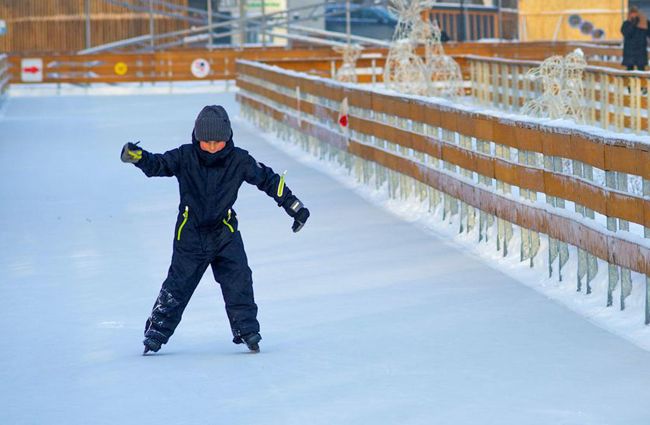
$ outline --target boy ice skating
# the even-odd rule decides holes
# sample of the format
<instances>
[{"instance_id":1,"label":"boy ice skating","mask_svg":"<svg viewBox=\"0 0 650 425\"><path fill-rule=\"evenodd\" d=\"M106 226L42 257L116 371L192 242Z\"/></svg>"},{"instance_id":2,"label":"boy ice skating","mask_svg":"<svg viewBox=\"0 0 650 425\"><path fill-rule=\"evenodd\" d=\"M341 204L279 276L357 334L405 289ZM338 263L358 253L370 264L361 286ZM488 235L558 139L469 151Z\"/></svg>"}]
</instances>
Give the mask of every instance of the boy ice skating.
<instances>
[{"instance_id":1,"label":"boy ice skating","mask_svg":"<svg viewBox=\"0 0 650 425\"><path fill-rule=\"evenodd\" d=\"M169 270L145 327L144 355L151 351L156 352L169 340L180 321L184 310L207 267L211 266L216 281L220 284L235 344L245 343L251 351L258 351L261 338L252 284L252 277L233 207L240 187L244 181L257 187L275 200L294 220L292 228L295 233L303 227L310 213L285 184L284 179L267 166L258 162L246 151L234 146L230 121L224 107L215 105L204 107L196 118L191 144L186 144L162 154L150 153L131 143L124 145L121 154L121 161L132 163L148 176L175 176L179 182L180 204L174 233L172 261Z\"/></svg>"}]
</instances>

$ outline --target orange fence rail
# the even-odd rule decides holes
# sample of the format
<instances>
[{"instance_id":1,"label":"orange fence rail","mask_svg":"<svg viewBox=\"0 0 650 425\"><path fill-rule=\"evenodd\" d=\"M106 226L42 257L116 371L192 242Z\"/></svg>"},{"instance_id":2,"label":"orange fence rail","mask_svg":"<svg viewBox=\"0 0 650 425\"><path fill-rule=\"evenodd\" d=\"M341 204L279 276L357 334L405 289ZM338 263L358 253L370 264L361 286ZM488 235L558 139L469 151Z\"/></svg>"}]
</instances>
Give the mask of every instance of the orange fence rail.
<instances>
[{"instance_id":1,"label":"orange fence rail","mask_svg":"<svg viewBox=\"0 0 650 425\"><path fill-rule=\"evenodd\" d=\"M23 59L40 59L43 64L43 82L84 84L96 82L112 83L118 82L172 81L206 79L234 79L234 60L239 59L270 61L292 60L298 68L311 66L322 75L332 75L332 69L338 68L341 63L340 56L329 48L286 49L281 47L241 49L226 48L209 51L204 49L196 50L174 50L158 53L124 54L62 55L10 55L12 83L23 83L21 64ZM502 43L446 43L445 47L446 53L455 56L472 54L476 55L538 60L543 59L552 54L565 54L570 46L566 43L535 42L527 43L504 42ZM364 57L373 56L380 63L387 54L387 49L364 49L360 69L370 65L372 60L364 61ZM204 59L209 66L209 71L206 76L196 77L192 72L192 63L198 59ZM298 63L300 60L311 61L311 65ZM315 64L319 60L324 63Z\"/></svg>"},{"instance_id":2,"label":"orange fence rail","mask_svg":"<svg viewBox=\"0 0 650 425\"><path fill-rule=\"evenodd\" d=\"M494 115L457 108L403 95L393 95L286 71L253 62L243 61L237 63L238 98L248 119L288 140L296 141L309 151L323 158L335 159L363 182L387 188L391 198L416 199L429 204L431 210L443 208L443 217L457 217L460 231L478 230L478 240L486 243L496 233L496 248L504 253L513 249L513 235L519 231L521 260L533 265L539 252L543 234L548 240L548 272L562 278L570 255L577 256L577 288L591 293L591 283L600 266L606 268L609 281L606 304L613 305L615 289L620 291L620 309L625 308L625 301L632 291L632 272L646 275L645 299L650 301L650 144L628 140L614 140L570 128L500 118ZM346 97L349 105L349 131L338 126L339 107ZM646 301L645 323L650 323L650 305Z\"/></svg>"},{"instance_id":3,"label":"orange fence rail","mask_svg":"<svg viewBox=\"0 0 650 425\"><path fill-rule=\"evenodd\" d=\"M49 55L34 57L10 56L12 78L11 84L24 83L25 70L23 66L23 60L36 59L42 61L42 79L38 82L49 83L68 83L79 84L102 83L137 82L178 81L235 79L235 60L240 59L260 60L325 58L335 56L334 52L328 48L289 50L281 48L251 48L243 50L232 49L206 50L183 50L141 54ZM28 81L34 82L33 78Z\"/></svg>"}]
</instances>

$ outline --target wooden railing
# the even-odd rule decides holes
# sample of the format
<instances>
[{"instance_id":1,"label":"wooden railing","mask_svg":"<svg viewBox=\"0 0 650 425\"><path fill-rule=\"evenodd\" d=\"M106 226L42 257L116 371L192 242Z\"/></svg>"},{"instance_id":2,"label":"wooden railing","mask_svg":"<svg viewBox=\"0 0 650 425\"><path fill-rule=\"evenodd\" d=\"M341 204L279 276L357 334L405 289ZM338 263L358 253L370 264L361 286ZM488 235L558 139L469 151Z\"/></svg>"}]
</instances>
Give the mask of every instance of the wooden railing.
<instances>
[{"instance_id":1,"label":"wooden railing","mask_svg":"<svg viewBox=\"0 0 650 425\"><path fill-rule=\"evenodd\" d=\"M464 36L465 40L472 40L501 38L506 39L516 39L518 34L517 16L517 12L504 11L500 13L496 8L488 8L482 7L465 9L462 14L458 7L438 6L434 5L426 13L431 20L435 19L439 25L449 36L453 40L460 40L463 30L463 22L464 24Z\"/></svg>"},{"instance_id":2,"label":"wooden railing","mask_svg":"<svg viewBox=\"0 0 650 425\"><path fill-rule=\"evenodd\" d=\"M577 288L591 293L591 283L600 266L606 268L609 281L606 304L613 305L615 290L620 291L619 301L621 310L632 290L632 272L645 274L646 288L633 288L642 291L646 299L645 322L650 323L650 196L650 144L630 140L610 139L564 127L501 118L497 116L402 95L391 95L247 61L237 62L238 100L247 119L277 133L282 139L294 141L324 159L333 159L346 166L360 181L387 189L391 197L406 199L414 197L428 204L431 211L442 207L444 220L456 217L461 232L476 232L478 241L487 242L496 234L495 246L505 254L512 249L512 235L518 230L521 236L519 249L521 261L543 263L538 257L542 234L548 239L548 273L563 279L570 256L577 256ZM346 97L349 104L349 130L342 130L338 124L339 107Z\"/></svg>"},{"instance_id":3,"label":"wooden railing","mask_svg":"<svg viewBox=\"0 0 650 425\"><path fill-rule=\"evenodd\" d=\"M342 64L342 58L330 48L297 49L271 48L248 48L244 50L230 48L210 51L204 50L176 50L160 53L128 54L61 55L35 56L43 60L43 83L71 83L78 84L103 83L205 80L234 79L234 63L236 59L258 60L317 75L331 77ZM445 45L446 53L455 56L460 63L465 79L469 79L469 67L465 66L465 61L460 55L470 54L478 52L486 56L500 55L508 58L539 59L545 58L549 51L563 53L567 50L566 45L561 43L449 43ZM387 49L365 49L357 64L359 75L359 82L381 82ZM191 63L197 58L204 58L210 65L210 73L201 79L191 73ZM21 55L10 55L12 76L11 83L21 84ZM425 54L422 48L420 53Z\"/></svg>"},{"instance_id":4,"label":"wooden railing","mask_svg":"<svg viewBox=\"0 0 650 425\"><path fill-rule=\"evenodd\" d=\"M177 50L157 53L137 54L56 55L39 57L43 62L43 83L71 83L78 84L132 82L183 81L200 80L214 80L235 79L235 59L274 60L282 60L318 58L320 60L336 56L330 48L288 50L281 48L251 48L243 50L232 49L204 50ZM10 57L12 72L11 83L21 83L21 56L14 55ZM192 62L202 58L210 64L210 72L203 77L197 77L192 72Z\"/></svg>"},{"instance_id":5,"label":"wooden railing","mask_svg":"<svg viewBox=\"0 0 650 425\"><path fill-rule=\"evenodd\" d=\"M648 91L650 87L650 72L642 72L618 71L614 69L588 66L585 70L584 85L586 123L606 129L612 129L620 132L626 130L644 134L648 134L648 118L650 114L650 104L648 100ZM529 61L470 56L466 57L469 66L472 85L472 94L476 102L502 110L518 112L526 101L540 97L542 90L540 82L531 80L525 73L541 64L537 61Z\"/></svg>"},{"instance_id":6,"label":"wooden railing","mask_svg":"<svg viewBox=\"0 0 650 425\"><path fill-rule=\"evenodd\" d=\"M211 72L203 79L234 79L234 61L238 58L278 63L285 60L284 66L306 71L313 69L318 75L329 76L341 65L341 57L329 48L290 49L269 47L271 48L247 48L243 50L227 48L210 51L206 50L174 50L161 53L126 54L54 55L28 56L42 59L44 65L43 82L84 84L96 82L112 83L118 82L173 81L200 79L191 74L190 68L192 61L198 58L206 59L211 64ZM445 43L446 53L457 57L461 55L477 54L483 56L496 56L510 58L542 60L551 54L565 54L569 49L568 44L543 42L521 43ZM358 67L362 69L360 82L368 82L381 77L382 71L375 71L376 77L372 77L367 68L382 65L387 53L386 49L365 49ZM20 63L24 55L10 55L12 83L21 83ZM465 74L469 77L469 68L467 68Z\"/></svg>"}]
</instances>

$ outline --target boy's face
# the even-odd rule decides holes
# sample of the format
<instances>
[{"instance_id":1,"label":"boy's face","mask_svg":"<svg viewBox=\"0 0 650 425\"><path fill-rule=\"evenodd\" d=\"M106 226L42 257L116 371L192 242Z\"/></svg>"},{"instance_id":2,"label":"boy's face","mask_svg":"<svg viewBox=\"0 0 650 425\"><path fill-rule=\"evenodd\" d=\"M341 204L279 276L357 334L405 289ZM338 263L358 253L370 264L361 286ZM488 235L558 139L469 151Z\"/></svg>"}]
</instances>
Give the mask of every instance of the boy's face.
<instances>
[{"instance_id":1,"label":"boy's face","mask_svg":"<svg viewBox=\"0 0 650 425\"><path fill-rule=\"evenodd\" d=\"M224 141L200 141L200 146L201 150L208 152L212 154L213 154L220 151L226 146L226 142Z\"/></svg>"}]
</instances>

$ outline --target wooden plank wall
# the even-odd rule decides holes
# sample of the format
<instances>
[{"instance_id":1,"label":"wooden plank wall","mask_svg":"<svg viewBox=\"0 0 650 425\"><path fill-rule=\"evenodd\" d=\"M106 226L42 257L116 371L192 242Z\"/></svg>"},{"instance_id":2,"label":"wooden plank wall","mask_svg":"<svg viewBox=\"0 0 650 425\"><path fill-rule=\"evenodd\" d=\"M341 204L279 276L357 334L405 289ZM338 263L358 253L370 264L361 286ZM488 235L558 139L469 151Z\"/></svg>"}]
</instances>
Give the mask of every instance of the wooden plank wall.
<instances>
[{"instance_id":1,"label":"wooden plank wall","mask_svg":"<svg viewBox=\"0 0 650 425\"><path fill-rule=\"evenodd\" d=\"M86 39L85 0L2 0L0 4L0 19L7 21L7 34L0 36L0 51L10 53L26 53L30 52L53 53L70 53L86 48ZM90 0L91 28L91 41L93 46L149 33L149 13L134 13L122 7L113 5L102 0ZM155 33L161 33L190 28L187 23L155 14ZM172 3L187 7L187 0L166 0Z\"/></svg>"}]
</instances>

